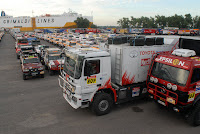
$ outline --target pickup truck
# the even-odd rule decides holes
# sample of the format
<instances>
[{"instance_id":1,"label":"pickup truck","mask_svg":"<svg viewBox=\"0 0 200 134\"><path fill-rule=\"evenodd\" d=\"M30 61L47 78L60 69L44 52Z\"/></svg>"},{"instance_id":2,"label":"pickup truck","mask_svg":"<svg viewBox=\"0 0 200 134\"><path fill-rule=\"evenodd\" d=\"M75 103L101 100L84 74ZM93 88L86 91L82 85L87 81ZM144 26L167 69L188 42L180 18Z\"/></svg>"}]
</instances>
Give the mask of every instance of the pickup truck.
<instances>
[{"instance_id":1,"label":"pickup truck","mask_svg":"<svg viewBox=\"0 0 200 134\"><path fill-rule=\"evenodd\" d=\"M39 77L44 78L44 70L43 66L39 60L39 58L35 56L31 56L24 58L22 61L21 67L23 74L23 80L27 80L27 77L32 76L41 76Z\"/></svg>"}]
</instances>

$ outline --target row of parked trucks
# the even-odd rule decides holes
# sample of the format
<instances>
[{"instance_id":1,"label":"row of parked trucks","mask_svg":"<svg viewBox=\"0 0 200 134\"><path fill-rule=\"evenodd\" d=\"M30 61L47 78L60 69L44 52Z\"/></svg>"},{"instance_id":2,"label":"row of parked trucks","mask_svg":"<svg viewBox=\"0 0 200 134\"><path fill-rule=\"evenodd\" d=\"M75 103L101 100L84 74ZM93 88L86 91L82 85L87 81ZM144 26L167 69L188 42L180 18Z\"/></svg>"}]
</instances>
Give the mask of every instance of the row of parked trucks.
<instances>
[{"instance_id":1,"label":"row of parked trucks","mask_svg":"<svg viewBox=\"0 0 200 134\"><path fill-rule=\"evenodd\" d=\"M0 32L0 43L4 35L4 32Z\"/></svg>"},{"instance_id":2,"label":"row of parked trucks","mask_svg":"<svg viewBox=\"0 0 200 134\"><path fill-rule=\"evenodd\" d=\"M151 35L174 35L189 36L194 36L199 35L199 29L158 29L142 28L138 29L132 28L127 28L123 29L116 29L112 30L113 33L124 34L136 34Z\"/></svg>"},{"instance_id":3,"label":"row of parked trucks","mask_svg":"<svg viewBox=\"0 0 200 134\"><path fill-rule=\"evenodd\" d=\"M42 78L44 78L44 70L46 69L48 70L50 75L53 75L55 72L60 70L61 68L62 70L61 63L63 60L61 53L61 49L57 48L49 48L49 46L43 45L37 40L31 42L31 44L29 43L27 38L21 38L16 40L15 48L16 50L17 59L20 59L21 68L23 73L23 79L25 80L29 77L35 76L39 76ZM45 68L43 66L44 64Z\"/></svg>"},{"instance_id":4,"label":"row of parked trucks","mask_svg":"<svg viewBox=\"0 0 200 134\"><path fill-rule=\"evenodd\" d=\"M198 57L199 51L196 46L199 46L199 40L195 38L186 38L188 37L181 38L177 36L165 36L163 39L163 43L156 44L152 44L152 39L150 45L141 45L138 41L133 47L129 43L121 44L115 44L109 45L109 52L97 49L89 48L66 49L63 54L65 55L63 69L58 79L60 88L62 88L63 96L68 103L75 109L89 107L98 115L103 115L110 112L113 104L118 104L136 99L138 98L149 97L155 100L159 104L164 106L177 112L184 113L185 116L190 124L195 125L200 125L200 84L200 57ZM153 39L159 38L155 36ZM184 48L182 49L176 49L178 48Z\"/></svg>"},{"instance_id":5,"label":"row of parked trucks","mask_svg":"<svg viewBox=\"0 0 200 134\"><path fill-rule=\"evenodd\" d=\"M107 49L103 50L89 47L85 48L76 47L70 49L66 48L61 51L49 48L45 49L45 52L43 61L46 69L51 70L55 69L61 71L58 79L59 85L62 89L63 96L68 103L75 109L89 107L98 115L103 115L108 113L111 111L113 104L117 104L141 98L148 97L152 98L158 104L173 110L184 114L189 123L195 126L200 124L200 84L200 76L199 71L200 53L199 48L200 40L197 38L173 36L137 36L133 38L126 38L122 37L108 38L107 45ZM62 57L60 61L51 62L51 56L58 57ZM45 61L45 59L49 59L49 61Z\"/></svg>"}]
</instances>

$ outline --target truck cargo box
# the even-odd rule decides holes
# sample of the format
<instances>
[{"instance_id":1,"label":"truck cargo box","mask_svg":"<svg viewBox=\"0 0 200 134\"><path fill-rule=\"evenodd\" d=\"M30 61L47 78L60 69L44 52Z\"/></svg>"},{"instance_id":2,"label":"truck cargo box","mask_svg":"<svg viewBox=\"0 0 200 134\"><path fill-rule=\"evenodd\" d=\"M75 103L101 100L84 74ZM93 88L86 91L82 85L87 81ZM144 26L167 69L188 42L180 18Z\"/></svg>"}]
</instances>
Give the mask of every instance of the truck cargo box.
<instances>
[{"instance_id":1,"label":"truck cargo box","mask_svg":"<svg viewBox=\"0 0 200 134\"><path fill-rule=\"evenodd\" d=\"M180 39L176 38L171 38L173 39L165 39L165 43L164 45L144 46L130 46L129 44L117 45L110 45L111 61L111 76L112 82L122 86L131 84L136 83L144 82L146 80L147 74L152 57L152 55L158 52L171 52L172 49L178 41Z\"/></svg>"},{"instance_id":2,"label":"truck cargo box","mask_svg":"<svg viewBox=\"0 0 200 134\"><path fill-rule=\"evenodd\" d=\"M179 41L180 43L179 44L179 48L187 49L194 50L195 51L197 56L200 56L200 38L198 37L181 37Z\"/></svg>"}]
</instances>

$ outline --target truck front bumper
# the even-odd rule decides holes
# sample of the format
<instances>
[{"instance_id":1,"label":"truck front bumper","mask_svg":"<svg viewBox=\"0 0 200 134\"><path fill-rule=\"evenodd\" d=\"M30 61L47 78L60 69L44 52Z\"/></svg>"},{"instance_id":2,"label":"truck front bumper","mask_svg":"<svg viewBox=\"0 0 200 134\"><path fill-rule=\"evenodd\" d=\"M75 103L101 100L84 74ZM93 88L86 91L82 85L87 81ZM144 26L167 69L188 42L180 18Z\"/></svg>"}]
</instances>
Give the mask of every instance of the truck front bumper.
<instances>
[{"instance_id":1,"label":"truck front bumper","mask_svg":"<svg viewBox=\"0 0 200 134\"><path fill-rule=\"evenodd\" d=\"M81 107L82 99L80 95L72 94L68 91L64 89L63 90L63 96L68 103L75 109L77 109Z\"/></svg>"},{"instance_id":2,"label":"truck front bumper","mask_svg":"<svg viewBox=\"0 0 200 134\"><path fill-rule=\"evenodd\" d=\"M29 76L37 76L45 74L44 73L44 71L42 70L40 71L34 72L28 71L30 72L23 72L24 75Z\"/></svg>"},{"instance_id":3,"label":"truck front bumper","mask_svg":"<svg viewBox=\"0 0 200 134\"><path fill-rule=\"evenodd\" d=\"M82 107L82 99L81 95L76 94L71 92L68 88L71 86L69 82L68 82L63 78L61 77L63 76L59 76L58 80L59 82L59 86L62 88L63 96L68 103L75 109L80 108L78 107Z\"/></svg>"}]
</instances>

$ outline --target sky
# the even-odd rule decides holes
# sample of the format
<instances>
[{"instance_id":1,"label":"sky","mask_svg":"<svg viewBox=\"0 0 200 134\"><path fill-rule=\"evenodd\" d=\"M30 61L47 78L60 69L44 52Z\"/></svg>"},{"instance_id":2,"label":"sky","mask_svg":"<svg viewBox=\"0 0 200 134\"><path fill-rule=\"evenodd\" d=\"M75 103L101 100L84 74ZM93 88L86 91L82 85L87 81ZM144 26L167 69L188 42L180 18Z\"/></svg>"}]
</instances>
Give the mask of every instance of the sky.
<instances>
[{"instance_id":1,"label":"sky","mask_svg":"<svg viewBox=\"0 0 200 134\"><path fill-rule=\"evenodd\" d=\"M154 17L156 15L161 15L170 16L175 14L182 15L189 13L193 16L200 15L200 11L199 4L200 6L200 1L194 0L0 0L0 11L4 10L6 14L16 17L19 16L37 16L47 14L61 14L70 10L74 11L85 16L93 16L93 20L96 25L100 26L104 26L117 25L118 20L124 17L128 17L132 16L137 18L138 17L145 16L150 17L150 16Z\"/></svg>"}]
</instances>

